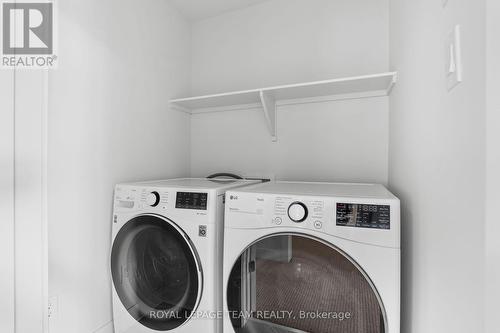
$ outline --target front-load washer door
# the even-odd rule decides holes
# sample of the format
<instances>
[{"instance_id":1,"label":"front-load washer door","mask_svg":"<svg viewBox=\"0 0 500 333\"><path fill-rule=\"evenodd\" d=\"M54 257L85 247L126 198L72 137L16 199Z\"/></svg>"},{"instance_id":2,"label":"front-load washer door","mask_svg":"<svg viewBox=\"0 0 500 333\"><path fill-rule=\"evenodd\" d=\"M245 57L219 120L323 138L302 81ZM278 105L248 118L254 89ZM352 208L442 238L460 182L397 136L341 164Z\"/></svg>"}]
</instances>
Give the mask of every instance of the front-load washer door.
<instances>
[{"instance_id":1,"label":"front-load washer door","mask_svg":"<svg viewBox=\"0 0 500 333\"><path fill-rule=\"evenodd\" d=\"M171 221L162 217L154 215L141 215L130 220L119 231L113 243L111 261L112 276L115 289L122 303L133 318L146 327L160 331L167 331L177 328L189 320L198 305L202 288L202 273L198 257L191 242L184 232Z\"/></svg>"},{"instance_id":2,"label":"front-load washer door","mask_svg":"<svg viewBox=\"0 0 500 333\"><path fill-rule=\"evenodd\" d=\"M298 333L302 332L319 333L384 333L386 325L385 311L378 293L367 275L348 255L336 247L321 240L300 234L277 234L262 239L250 245L234 264L227 285L227 302L231 323L236 333Z\"/></svg>"}]
</instances>

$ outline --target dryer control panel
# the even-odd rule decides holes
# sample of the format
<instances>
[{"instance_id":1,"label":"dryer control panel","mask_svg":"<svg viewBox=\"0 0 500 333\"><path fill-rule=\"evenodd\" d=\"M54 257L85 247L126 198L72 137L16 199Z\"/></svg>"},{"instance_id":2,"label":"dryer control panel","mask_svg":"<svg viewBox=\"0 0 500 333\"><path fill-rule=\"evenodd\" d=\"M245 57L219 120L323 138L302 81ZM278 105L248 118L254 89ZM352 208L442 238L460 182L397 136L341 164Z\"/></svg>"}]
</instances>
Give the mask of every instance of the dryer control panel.
<instances>
[{"instance_id":1,"label":"dryer control panel","mask_svg":"<svg viewBox=\"0 0 500 333\"><path fill-rule=\"evenodd\" d=\"M359 184L347 184L299 183L278 182L274 184L266 184L235 191L228 191L225 214L225 229L269 229L269 233L281 232L286 233L294 232L309 234L318 237L328 235L360 243L395 248L400 248L400 239L399 200L380 185Z\"/></svg>"},{"instance_id":2,"label":"dryer control panel","mask_svg":"<svg viewBox=\"0 0 500 333\"><path fill-rule=\"evenodd\" d=\"M363 204L341 203L336 203L336 225L338 226L381 229L390 229L390 205L373 205Z\"/></svg>"},{"instance_id":3,"label":"dryer control panel","mask_svg":"<svg viewBox=\"0 0 500 333\"><path fill-rule=\"evenodd\" d=\"M324 223L326 223L325 218L325 202L314 198L306 198L282 196L277 196L274 201L273 210L273 216L272 223L276 225L281 225L286 219L298 225L301 224L309 224L317 229L321 229Z\"/></svg>"}]
</instances>

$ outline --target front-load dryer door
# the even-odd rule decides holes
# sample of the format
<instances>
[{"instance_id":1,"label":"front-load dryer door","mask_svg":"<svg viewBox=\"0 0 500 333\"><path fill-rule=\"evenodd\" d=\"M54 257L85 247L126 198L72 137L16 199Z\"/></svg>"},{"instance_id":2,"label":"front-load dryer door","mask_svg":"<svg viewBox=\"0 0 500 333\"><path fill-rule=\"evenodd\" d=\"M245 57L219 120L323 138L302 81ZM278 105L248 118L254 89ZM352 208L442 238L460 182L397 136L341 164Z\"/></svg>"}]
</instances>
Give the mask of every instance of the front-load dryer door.
<instances>
[{"instance_id":1,"label":"front-load dryer door","mask_svg":"<svg viewBox=\"0 0 500 333\"><path fill-rule=\"evenodd\" d=\"M261 239L247 247L233 266L227 285L227 302L231 323L236 333L300 333L304 332L315 333L385 333L386 321L385 310L378 293L373 284L360 266L345 253L334 246L322 240L301 234L278 234Z\"/></svg>"},{"instance_id":2,"label":"front-load dryer door","mask_svg":"<svg viewBox=\"0 0 500 333\"><path fill-rule=\"evenodd\" d=\"M112 276L115 289L123 305L134 319L148 328L159 331L166 331L174 329L184 324L193 314L199 302L202 288L202 275L201 268L197 254L191 242L184 232L171 221L162 217L154 215L141 215L130 220L119 231L113 243L111 261Z\"/></svg>"}]
</instances>

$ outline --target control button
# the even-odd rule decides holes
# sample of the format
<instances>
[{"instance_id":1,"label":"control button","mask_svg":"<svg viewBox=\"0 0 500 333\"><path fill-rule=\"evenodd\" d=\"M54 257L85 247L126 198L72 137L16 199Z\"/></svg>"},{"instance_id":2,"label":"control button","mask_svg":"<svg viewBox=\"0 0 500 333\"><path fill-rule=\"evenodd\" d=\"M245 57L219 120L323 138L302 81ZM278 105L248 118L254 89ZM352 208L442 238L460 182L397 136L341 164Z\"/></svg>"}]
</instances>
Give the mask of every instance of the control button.
<instances>
[{"instance_id":1,"label":"control button","mask_svg":"<svg viewBox=\"0 0 500 333\"><path fill-rule=\"evenodd\" d=\"M282 219L281 217L277 217L274 219L274 223L277 225L281 225L282 223Z\"/></svg>"},{"instance_id":2,"label":"control button","mask_svg":"<svg viewBox=\"0 0 500 333\"><path fill-rule=\"evenodd\" d=\"M293 202L288 208L288 215L291 220L297 223L298 223L302 222L306 220L308 214L308 210L304 203L298 202Z\"/></svg>"},{"instance_id":3,"label":"control button","mask_svg":"<svg viewBox=\"0 0 500 333\"><path fill-rule=\"evenodd\" d=\"M314 223L314 227L317 229L321 229L322 227L322 222L320 221L315 221Z\"/></svg>"},{"instance_id":4,"label":"control button","mask_svg":"<svg viewBox=\"0 0 500 333\"><path fill-rule=\"evenodd\" d=\"M160 200L160 196L158 192L154 191L147 195L146 200L147 205L152 206L150 207L155 207L159 204Z\"/></svg>"}]
</instances>

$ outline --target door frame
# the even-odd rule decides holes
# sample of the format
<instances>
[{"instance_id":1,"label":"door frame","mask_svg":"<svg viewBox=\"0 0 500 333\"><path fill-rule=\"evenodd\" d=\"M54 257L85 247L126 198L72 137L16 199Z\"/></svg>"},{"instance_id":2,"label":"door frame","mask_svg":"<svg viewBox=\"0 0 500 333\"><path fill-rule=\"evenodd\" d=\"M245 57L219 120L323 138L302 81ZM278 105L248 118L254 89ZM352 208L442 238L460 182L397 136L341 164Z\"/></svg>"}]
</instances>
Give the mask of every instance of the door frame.
<instances>
[{"instance_id":1,"label":"door frame","mask_svg":"<svg viewBox=\"0 0 500 333\"><path fill-rule=\"evenodd\" d=\"M47 241L48 235L47 204L47 127L48 105L48 70L16 70L14 84L14 169L14 203L15 225L14 235L15 305L15 328L17 332L47 333L49 329L48 320L48 246Z\"/></svg>"},{"instance_id":2,"label":"door frame","mask_svg":"<svg viewBox=\"0 0 500 333\"><path fill-rule=\"evenodd\" d=\"M2 273L0 277L1 296L0 301L0 332L18 332L45 333L49 332L48 321L48 254L47 237L48 233L47 206L47 130L48 108L48 70L31 70L1 69L0 74L0 137L0 218L0 260L2 260Z\"/></svg>"},{"instance_id":3,"label":"door frame","mask_svg":"<svg viewBox=\"0 0 500 333\"><path fill-rule=\"evenodd\" d=\"M2 290L0 302L0 332L19 332L48 333L48 259L47 232L47 134L48 94L48 70L30 70L2 69L0 73L0 161L1 170L0 177L0 249L2 264L2 273L0 277L0 286Z\"/></svg>"},{"instance_id":4,"label":"door frame","mask_svg":"<svg viewBox=\"0 0 500 333\"><path fill-rule=\"evenodd\" d=\"M15 328L15 284L14 261L14 232L15 228L14 223L15 214L14 207L15 186L14 149L15 140L14 139L14 96L15 74L13 70L3 70L0 74L0 119L0 171L0 213L0 259L2 262L2 274L0 274L0 287L2 296L0 299L0 331L5 332L14 332Z\"/></svg>"}]
</instances>

